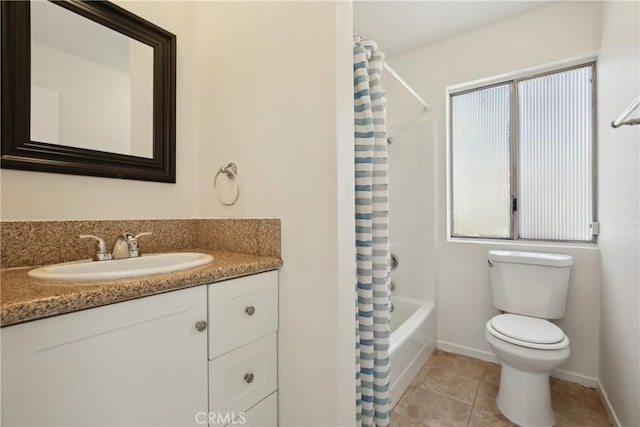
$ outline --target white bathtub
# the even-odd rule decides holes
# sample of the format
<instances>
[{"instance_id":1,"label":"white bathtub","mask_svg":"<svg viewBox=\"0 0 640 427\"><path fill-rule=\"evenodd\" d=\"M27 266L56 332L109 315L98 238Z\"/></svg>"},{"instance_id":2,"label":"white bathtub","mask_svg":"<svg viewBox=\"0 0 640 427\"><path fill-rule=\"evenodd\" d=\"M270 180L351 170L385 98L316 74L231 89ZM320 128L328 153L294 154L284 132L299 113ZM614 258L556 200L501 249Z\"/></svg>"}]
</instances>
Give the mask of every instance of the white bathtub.
<instances>
[{"instance_id":1,"label":"white bathtub","mask_svg":"<svg viewBox=\"0 0 640 427\"><path fill-rule=\"evenodd\" d=\"M434 304L430 302L395 296L391 298L395 308L391 315L390 362L391 406L395 405L435 349L435 325Z\"/></svg>"}]
</instances>

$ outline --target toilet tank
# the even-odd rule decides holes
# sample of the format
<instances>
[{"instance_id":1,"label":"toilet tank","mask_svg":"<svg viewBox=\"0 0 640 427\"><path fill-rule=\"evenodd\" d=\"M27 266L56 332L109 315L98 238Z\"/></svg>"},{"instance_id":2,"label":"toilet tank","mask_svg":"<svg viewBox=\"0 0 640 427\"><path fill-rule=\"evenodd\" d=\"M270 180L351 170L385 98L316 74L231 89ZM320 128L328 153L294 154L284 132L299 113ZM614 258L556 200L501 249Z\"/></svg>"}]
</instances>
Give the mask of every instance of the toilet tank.
<instances>
[{"instance_id":1,"label":"toilet tank","mask_svg":"<svg viewBox=\"0 0 640 427\"><path fill-rule=\"evenodd\" d=\"M494 306L500 310L511 313L547 319L558 319L564 317L572 257L568 255L517 251L491 250L488 255L489 265Z\"/></svg>"}]
</instances>

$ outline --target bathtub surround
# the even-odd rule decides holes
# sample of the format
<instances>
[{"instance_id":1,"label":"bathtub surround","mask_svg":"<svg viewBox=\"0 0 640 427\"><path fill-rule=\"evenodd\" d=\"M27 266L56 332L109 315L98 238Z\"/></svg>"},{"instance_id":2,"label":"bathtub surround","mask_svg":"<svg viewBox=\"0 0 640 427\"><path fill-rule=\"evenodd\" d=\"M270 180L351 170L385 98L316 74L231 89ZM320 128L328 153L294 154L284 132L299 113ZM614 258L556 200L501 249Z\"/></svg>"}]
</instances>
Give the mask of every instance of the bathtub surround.
<instances>
[{"instance_id":1,"label":"bathtub surround","mask_svg":"<svg viewBox=\"0 0 640 427\"><path fill-rule=\"evenodd\" d=\"M247 254L281 257L281 244L280 240L281 224L279 219L204 219L178 220L138 220L62 221L0 222L0 239L2 246L0 269L44 265L90 258L94 251L94 243L79 239L78 234L92 234L104 239L110 247L117 236L126 231L137 233L151 231L153 235L141 237L139 242L142 253L156 253L197 248L212 250L221 250Z\"/></svg>"},{"instance_id":2,"label":"bathtub surround","mask_svg":"<svg viewBox=\"0 0 640 427\"><path fill-rule=\"evenodd\" d=\"M356 355L356 420L364 427L383 427L389 425L390 402L390 374L389 351L390 329L390 293L388 176L387 157L385 95L379 81L384 61L384 55L373 41L354 36L353 54L355 133L355 221L356 227L355 242L357 258Z\"/></svg>"}]
</instances>

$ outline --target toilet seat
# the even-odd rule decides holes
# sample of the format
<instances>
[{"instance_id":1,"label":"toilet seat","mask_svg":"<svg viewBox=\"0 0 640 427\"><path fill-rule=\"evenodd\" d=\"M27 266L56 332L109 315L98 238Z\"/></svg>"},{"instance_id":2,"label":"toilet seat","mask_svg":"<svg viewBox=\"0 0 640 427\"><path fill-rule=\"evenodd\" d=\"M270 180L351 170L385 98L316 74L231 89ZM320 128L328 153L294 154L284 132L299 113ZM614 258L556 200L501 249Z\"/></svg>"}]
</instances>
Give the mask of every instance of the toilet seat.
<instances>
[{"instance_id":1,"label":"toilet seat","mask_svg":"<svg viewBox=\"0 0 640 427\"><path fill-rule=\"evenodd\" d=\"M486 330L493 336L503 341L513 344L528 348L546 350L555 350L564 348L569 346L569 340L560 328L547 320L525 316L510 314L500 314L488 321L486 325Z\"/></svg>"},{"instance_id":2,"label":"toilet seat","mask_svg":"<svg viewBox=\"0 0 640 427\"><path fill-rule=\"evenodd\" d=\"M491 325L494 329L502 334L521 341L542 344L551 344L559 342L564 338L564 334L562 330L552 323L544 319L514 314L502 314L494 317L490 320Z\"/></svg>"}]
</instances>

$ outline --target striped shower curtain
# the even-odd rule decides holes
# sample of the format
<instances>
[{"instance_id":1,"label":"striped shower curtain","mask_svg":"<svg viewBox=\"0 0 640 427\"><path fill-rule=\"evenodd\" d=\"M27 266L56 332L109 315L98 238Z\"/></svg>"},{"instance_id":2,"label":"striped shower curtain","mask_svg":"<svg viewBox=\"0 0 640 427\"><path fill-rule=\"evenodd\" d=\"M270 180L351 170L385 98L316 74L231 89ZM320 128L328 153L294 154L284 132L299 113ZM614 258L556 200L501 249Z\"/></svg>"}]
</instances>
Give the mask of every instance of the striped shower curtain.
<instances>
[{"instance_id":1,"label":"striped shower curtain","mask_svg":"<svg viewBox=\"0 0 640 427\"><path fill-rule=\"evenodd\" d=\"M354 101L355 123L355 205L357 272L357 321L356 340L357 418L360 426L389 426L390 394L389 373L390 299L389 284L390 278L388 224L388 195L386 125L386 99L379 82L384 58L374 42L354 36Z\"/></svg>"}]
</instances>

